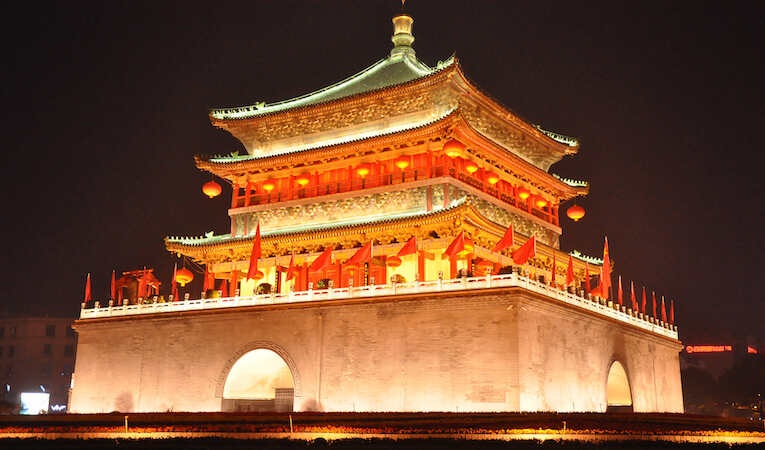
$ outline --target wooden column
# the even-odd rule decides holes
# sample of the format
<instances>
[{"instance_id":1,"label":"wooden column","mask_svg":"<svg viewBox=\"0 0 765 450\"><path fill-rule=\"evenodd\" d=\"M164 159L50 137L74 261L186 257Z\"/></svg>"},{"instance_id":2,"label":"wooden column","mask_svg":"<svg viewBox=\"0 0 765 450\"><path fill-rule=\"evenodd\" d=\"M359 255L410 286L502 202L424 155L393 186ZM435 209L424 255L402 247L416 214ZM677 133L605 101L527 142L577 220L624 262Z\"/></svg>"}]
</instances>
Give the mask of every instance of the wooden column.
<instances>
[{"instance_id":1,"label":"wooden column","mask_svg":"<svg viewBox=\"0 0 765 450\"><path fill-rule=\"evenodd\" d=\"M239 190L239 185L235 183L233 184L231 208L234 208L238 207L237 202L238 202Z\"/></svg>"},{"instance_id":2,"label":"wooden column","mask_svg":"<svg viewBox=\"0 0 765 450\"><path fill-rule=\"evenodd\" d=\"M418 263L418 281L425 281L425 255L423 250L419 250L417 253Z\"/></svg>"},{"instance_id":3,"label":"wooden column","mask_svg":"<svg viewBox=\"0 0 765 450\"><path fill-rule=\"evenodd\" d=\"M245 186L245 202L244 206L248 206L250 205L250 201L252 188L252 183L248 181Z\"/></svg>"}]
</instances>

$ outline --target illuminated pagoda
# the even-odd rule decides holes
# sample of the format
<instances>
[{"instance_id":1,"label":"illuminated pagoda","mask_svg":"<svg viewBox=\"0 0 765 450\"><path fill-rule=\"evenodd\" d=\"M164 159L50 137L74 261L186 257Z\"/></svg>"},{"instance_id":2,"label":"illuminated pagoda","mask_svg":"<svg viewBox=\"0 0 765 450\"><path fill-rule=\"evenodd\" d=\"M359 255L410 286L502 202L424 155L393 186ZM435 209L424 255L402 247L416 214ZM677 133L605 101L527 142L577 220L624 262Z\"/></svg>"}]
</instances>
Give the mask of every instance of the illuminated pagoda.
<instances>
[{"instance_id":1,"label":"illuminated pagoda","mask_svg":"<svg viewBox=\"0 0 765 450\"><path fill-rule=\"evenodd\" d=\"M210 122L241 140L247 154L195 159L198 167L232 183L231 234L198 238L168 238L166 248L208 265L217 278L228 280L247 271L256 223L261 223L263 256L263 282L283 292L306 289L328 279L337 287L389 282L392 277L405 282L456 278L458 273L485 274L488 267L496 274L510 259L490 251L512 223L518 245L535 235L539 253L528 265L548 272L560 238L559 204L587 192L587 183L566 180L548 173L549 166L579 149L577 140L529 124L485 94L465 76L455 56L430 68L417 59L412 45L412 18L403 14L394 19L394 47L388 57L337 84L297 98L276 103L211 110ZM373 240L375 260L363 268L342 265L358 248ZM474 248L457 258L442 259L443 252L461 230ZM335 248L332 264L319 272L307 271L309 264L328 246ZM278 273L293 253L300 269L289 287ZM390 261L411 236L417 238L417 253ZM254 293L255 281L240 281L243 297ZM584 261L577 259L576 274L584 279ZM567 255L558 254L558 261L565 262ZM564 277L565 265L558 267Z\"/></svg>"},{"instance_id":2,"label":"illuminated pagoda","mask_svg":"<svg viewBox=\"0 0 765 450\"><path fill-rule=\"evenodd\" d=\"M241 410L259 398L231 392L233 374L252 351L268 350L280 356L294 381L288 409L330 411L599 411L622 405L638 411L682 411L677 332L672 319L647 315L634 304L609 295L608 277L598 277L608 261L559 250L561 204L588 193L588 184L549 173L551 165L579 150L578 140L530 124L486 94L466 77L456 56L429 67L414 56L411 16L404 14L393 17L393 48L387 57L341 82L290 100L210 110L211 124L232 133L247 151L195 159L197 167L231 184L230 233L165 238L166 250L206 266L205 291L192 298L84 309L76 325L80 338L71 411ZM142 341L132 348L128 360L103 343L131 341L138 332L172 341L174 351ZM136 381L106 400L97 374ZM214 182L205 184L204 193L215 197L222 189ZM576 221L585 214L581 207L572 207L567 214ZM145 381L150 367L155 377Z\"/></svg>"}]
</instances>

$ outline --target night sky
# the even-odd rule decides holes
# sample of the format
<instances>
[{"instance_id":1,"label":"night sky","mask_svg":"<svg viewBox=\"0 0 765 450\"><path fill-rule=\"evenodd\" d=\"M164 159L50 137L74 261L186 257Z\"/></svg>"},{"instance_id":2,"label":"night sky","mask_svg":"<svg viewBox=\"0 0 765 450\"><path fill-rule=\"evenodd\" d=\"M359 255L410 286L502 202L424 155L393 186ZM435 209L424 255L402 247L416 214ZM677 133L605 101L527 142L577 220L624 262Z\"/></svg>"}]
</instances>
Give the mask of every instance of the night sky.
<instances>
[{"instance_id":1,"label":"night sky","mask_svg":"<svg viewBox=\"0 0 765 450\"><path fill-rule=\"evenodd\" d=\"M5 192L2 226L4 244L2 312L75 316L78 311L86 273L93 272L95 298L107 298L110 271L153 267L167 283L175 259L163 249L164 236L227 232L230 191L210 201L199 191L210 177L194 168L193 155L227 153L244 149L233 137L209 125L207 108L277 101L314 90L351 75L389 54L392 15L401 9L397 0L337 2L86 2L28 3L4 14L2 155ZM761 2L597 2L435 1L409 0L407 10L414 18L415 49L419 58L430 66L456 52L467 75L482 89L530 122L581 139L580 153L553 166L553 173L591 181L591 194L581 202L589 214L578 224L564 218L562 248L599 256L607 234L617 273L675 301L682 339L741 332L765 338L763 290L763 180L761 158L765 113L763 89L763 10Z\"/></svg>"}]
</instances>

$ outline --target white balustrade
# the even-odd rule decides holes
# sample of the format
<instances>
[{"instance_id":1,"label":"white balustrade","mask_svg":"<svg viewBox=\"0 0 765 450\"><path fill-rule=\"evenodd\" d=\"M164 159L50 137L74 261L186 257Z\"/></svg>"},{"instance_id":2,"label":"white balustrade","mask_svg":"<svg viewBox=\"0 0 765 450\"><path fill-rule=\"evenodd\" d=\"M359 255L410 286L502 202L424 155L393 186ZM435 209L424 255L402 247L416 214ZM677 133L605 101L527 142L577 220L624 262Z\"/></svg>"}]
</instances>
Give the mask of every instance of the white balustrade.
<instances>
[{"instance_id":1,"label":"white balustrade","mask_svg":"<svg viewBox=\"0 0 765 450\"><path fill-rule=\"evenodd\" d=\"M354 286L282 293L259 294L247 297L234 297L187 300L101 307L81 309L80 319L84 319L214 309L271 304L311 302L339 299L373 297L445 291L474 290L510 287L520 287L583 309L624 322L648 331L675 339L679 336L674 325L664 326L651 322L639 314L632 315L625 307L617 308L567 292L526 277L514 274L490 275L470 278L444 279L407 283L397 283L382 285Z\"/></svg>"}]
</instances>

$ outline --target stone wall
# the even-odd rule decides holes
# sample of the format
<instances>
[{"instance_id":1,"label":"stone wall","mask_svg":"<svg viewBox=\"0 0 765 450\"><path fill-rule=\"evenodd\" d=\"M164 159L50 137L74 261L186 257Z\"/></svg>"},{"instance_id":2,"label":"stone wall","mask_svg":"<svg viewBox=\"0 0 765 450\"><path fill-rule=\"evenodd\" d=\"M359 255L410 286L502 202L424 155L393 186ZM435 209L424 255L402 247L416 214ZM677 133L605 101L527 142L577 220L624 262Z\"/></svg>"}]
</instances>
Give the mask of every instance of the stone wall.
<instances>
[{"instance_id":1,"label":"stone wall","mask_svg":"<svg viewBox=\"0 0 765 450\"><path fill-rule=\"evenodd\" d=\"M678 358L680 344L546 299L519 288L426 296L401 296L378 299L253 307L224 311L201 312L76 322L79 336L71 412L148 411L215 411L221 408L223 387L229 370L240 356L255 348L268 348L280 354L290 368L295 382L295 410L354 411L514 411L518 410L605 411L607 377L611 362L619 359L627 370L636 411L683 411Z\"/></svg>"}]
</instances>

